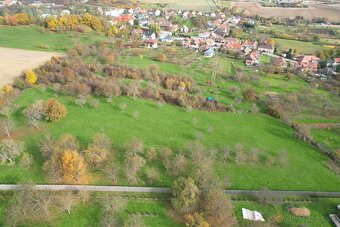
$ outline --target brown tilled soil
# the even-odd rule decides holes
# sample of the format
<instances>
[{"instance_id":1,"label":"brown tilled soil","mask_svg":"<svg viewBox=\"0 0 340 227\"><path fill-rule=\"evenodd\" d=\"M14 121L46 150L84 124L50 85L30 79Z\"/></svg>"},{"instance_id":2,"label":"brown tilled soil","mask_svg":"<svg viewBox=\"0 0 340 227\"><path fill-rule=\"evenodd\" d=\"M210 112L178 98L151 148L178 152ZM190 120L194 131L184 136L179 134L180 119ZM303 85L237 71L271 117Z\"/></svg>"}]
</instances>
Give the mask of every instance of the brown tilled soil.
<instances>
[{"instance_id":1,"label":"brown tilled soil","mask_svg":"<svg viewBox=\"0 0 340 227\"><path fill-rule=\"evenodd\" d=\"M46 52L34 51L15 49L8 48L4 48L0 47L0 87L4 85L9 84L13 82L14 78L18 77L24 71L30 69L34 69L48 60L53 56L59 56L62 54L58 53Z\"/></svg>"},{"instance_id":2,"label":"brown tilled soil","mask_svg":"<svg viewBox=\"0 0 340 227\"><path fill-rule=\"evenodd\" d=\"M266 17L270 17L295 18L295 16L302 16L307 19L311 19L315 17L326 17L329 21L336 22L340 22L340 4L336 5L312 4L307 8L293 8L271 7L262 7L259 3L253 2L233 2L232 4L238 8L244 9L249 15L257 15Z\"/></svg>"}]
</instances>

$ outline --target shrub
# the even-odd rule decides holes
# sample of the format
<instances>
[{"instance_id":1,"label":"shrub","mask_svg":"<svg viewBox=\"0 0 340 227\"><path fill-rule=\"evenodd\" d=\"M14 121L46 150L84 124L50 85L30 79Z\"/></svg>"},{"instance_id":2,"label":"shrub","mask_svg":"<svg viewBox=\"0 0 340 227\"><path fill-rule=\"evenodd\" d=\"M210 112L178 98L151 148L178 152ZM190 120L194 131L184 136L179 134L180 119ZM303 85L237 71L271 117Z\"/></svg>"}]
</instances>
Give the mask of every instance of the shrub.
<instances>
[{"instance_id":1,"label":"shrub","mask_svg":"<svg viewBox=\"0 0 340 227\"><path fill-rule=\"evenodd\" d=\"M164 53L160 53L156 56L155 60L161 62L165 62L167 59L166 55Z\"/></svg>"},{"instance_id":2,"label":"shrub","mask_svg":"<svg viewBox=\"0 0 340 227\"><path fill-rule=\"evenodd\" d=\"M293 215L301 217L306 217L310 216L310 212L309 209L304 207L298 208L292 207L294 208L290 208L289 210Z\"/></svg>"},{"instance_id":3,"label":"shrub","mask_svg":"<svg viewBox=\"0 0 340 227\"><path fill-rule=\"evenodd\" d=\"M52 98L48 100L47 100L44 105L45 117L46 120L52 122L58 121L59 120L63 118L67 115L67 110L65 106L60 103L57 99L53 98Z\"/></svg>"},{"instance_id":4,"label":"shrub","mask_svg":"<svg viewBox=\"0 0 340 227\"><path fill-rule=\"evenodd\" d=\"M36 83L38 78L35 72L31 70L29 70L25 72L25 81L27 85L32 85Z\"/></svg>"},{"instance_id":5,"label":"shrub","mask_svg":"<svg viewBox=\"0 0 340 227\"><path fill-rule=\"evenodd\" d=\"M243 96L246 100L250 101L254 101L256 98L256 94L253 88L248 88L243 91Z\"/></svg>"}]
</instances>

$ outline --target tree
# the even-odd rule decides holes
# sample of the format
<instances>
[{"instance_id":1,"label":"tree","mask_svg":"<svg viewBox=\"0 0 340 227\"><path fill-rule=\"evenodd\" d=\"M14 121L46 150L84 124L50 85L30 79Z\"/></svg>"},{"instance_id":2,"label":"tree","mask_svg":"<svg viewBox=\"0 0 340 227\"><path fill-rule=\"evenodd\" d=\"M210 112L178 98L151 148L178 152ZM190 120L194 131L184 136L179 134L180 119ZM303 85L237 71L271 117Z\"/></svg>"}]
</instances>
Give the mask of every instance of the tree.
<instances>
[{"instance_id":1,"label":"tree","mask_svg":"<svg viewBox=\"0 0 340 227\"><path fill-rule=\"evenodd\" d=\"M229 200L221 189L215 187L211 187L204 191L203 192L201 197L200 206L209 224L214 227L225 226L223 227L234 226L238 223L233 215L233 209L231 204Z\"/></svg>"},{"instance_id":2,"label":"tree","mask_svg":"<svg viewBox=\"0 0 340 227\"><path fill-rule=\"evenodd\" d=\"M22 186L20 190L16 192L12 198L9 206L6 213L6 224L9 226L35 225L38 223L46 223L50 222L52 216L51 216L53 197L49 195L49 192L32 190L30 186Z\"/></svg>"},{"instance_id":3,"label":"tree","mask_svg":"<svg viewBox=\"0 0 340 227\"><path fill-rule=\"evenodd\" d=\"M29 15L26 13L18 13L14 15L16 19L18 24L21 25L27 25L31 23L31 19Z\"/></svg>"},{"instance_id":4,"label":"tree","mask_svg":"<svg viewBox=\"0 0 340 227\"><path fill-rule=\"evenodd\" d=\"M43 101L39 100L38 100L30 106L25 109L24 109L23 113L24 115L27 119L30 125L38 129L38 121L39 121L43 120L45 116L44 107Z\"/></svg>"},{"instance_id":5,"label":"tree","mask_svg":"<svg viewBox=\"0 0 340 227\"><path fill-rule=\"evenodd\" d=\"M138 154L143 152L144 148L144 145L142 140L137 138L133 138L127 143L126 154L128 156L134 156Z\"/></svg>"},{"instance_id":6,"label":"tree","mask_svg":"<svg viewBox=\"0 0 340 227\"><path fill-rule=\"evenodd\" d=\"M25 80L26 84L31 85L29 86L33 85L37 82L37 78L38 78L36 74L33 70L28 70L27 72L26 70L24 77L25 75Z\"/></svg>"},{"instance_id":7,"label":"tree","mask_svg":"<svg viewBox=\"0 0 340 227\"><path fill-rule=\"evenodd\" d=\"M89 162L94 166L96 167L100 164L106 160L111 150L111 146L112 144L111 139L104 134L96 134L93 138L93 143L89 145L87 149L84 151L86 160Z\"/></svg>"},{"instance_id":8,"label":"tree","mask_svg":"<svg viewBox=\"0 0 340 227\"><path fill-rule=\"evenodd\" d=\"M46 26L52 31L56 31L59 22L58 21L54 16L49 16L51 17L47 17L45 21L46 22Z\"/></svg>"},{"instance_id":9,"label":"tree","mask_svg":"<svg viewBox=\"0 0 340 227\"><path fill-rule=\"evenodd\" d=\"M39 146L42 148L46 149L44 156L49 158L44 162L43 168L51 180L59 182L84 182L86 179L86 168L84 160L82 156L78 153L79 145L75 137L71 135L65 135L60 137L58 141L55 142L54 140L48 141L45 146ZM49 146L53 146L52 148Z\"/></svg>"},{"instance_id":10,"label":"tree","mask_svg":"<svg viewBox=\"0 0 340 227\"><path fill-rule=\"evenodd\" d=\"M110 152L106 149L102 147L98 146L94 144L90 144L87 148L87 149L83 151L85 155L85 159L95 167L97 167L103 162L106 160L109 153Z\"/></svg>"},{"instance_id":11,"label":"tree","mask_svg":"<svg viewBox=\"0 0 340 227\"><path fill-rule=\"evenodd\" d=\"M11 138L11 132L14 128L15 127L15 123L12 119L8 119L6 120L2 120L0 123L1 128L5 136L6 134L7 138Z\"/></svg>"},{"instance_id":12,"label":"tree","mask_svg":"<svg viewBox=\"0 0 340 227\"><path fill-rule=\"evenodd\" d=\"M3 139L0 144L0 160L1 164L7 164L11 165L14 164L15 159L21 155L24 150L24 144L20 142L15 142L14 140L10 139Z\"/></svg>"},{"instance_id":13,"label":"tree","mask_svg":"<svg viewBox=\"0 0 340 227\"><path fill-rule=\"evenodd\" d=\"M256 98L256 94L253 88L249 87L251 88L246 88L243 92L243 96L246 100L250 101L254 101Z\"/></svg>"},{"instance_id":14,"label":"tree","mask_svg":"<svg viewBox=\"0 0 340 227\"><path fill-rule=\"evenodd\" d=\"M159 32L160 34L161 29L159 24L151 24L150 26L149 24L149 29L152 33L153 31L158 37Z\"/></svg>"},{"instance_id":15,"label":"tree","mask_svg":"<svg viewBox=\"0 0 340 227\"><path fill-rule=\"evenodd\" d=\"M151 167L147 169L146 170L146 175L149 183L152 184L159 178L159 173L156 168L152 167Z\"/></svg>"},{"instance_id":16,"label":"tree","mask_svg":"<svg viewBox=\"0 0 340 227\"><path fill-rule=\"evenodd\" d=\"M63 151L60 157L60 165L63 177L68 181L68 179L74 180L78 182L81 176L85 170L85 164L82 158L78 153L77 151L73 150L67 150Z\"/></svg>"},{"instance_id":17,"label":"tree","mask_svg":"<svg viewBox=\"0 0 340 227\"><path fill-rule=\"evenodd\" d=\"M58 197L58 201L61 205L67 212L69 214L71 214L72 208L76 206L80 201L80 200L79 196L75 194L75 193L71 191L66 191L68 192L64 192Z\"/></svg>"},{"instance_id":18,"label":"tree","mask_svg":"<svg viewBox=\"0 0 340 227\"><path fill-rule=\"evenodd\" d=\"M147 159L148 161L152 161L156 159L157 157L157 152L156 148L152 147L150 147L147 151L147 155L146 153Z\"/></svg>"},{"instance_id":19,"label":"tree","mask_svg":"<svg viewBox=\"0 0 340 227\"><path fill-rule=\"evenodd\" d=\"M125 161L125 172L127 179L130 183L131 184L137 184L139 180L141 182L142 182L138 177L138 173L141 168L145 165L145 161L143 158L138 155L133 155L135 156L128 156Z\"/></svg>"},{"instance_id":20,"label":"tree","mask_svg":"<svg viewBox=\"0 0 340 227\"><path fill-rule=\"evenodd\" d=\"M167 58L166 54L162 53L161 53L157 54L157 55L155 59L155 60L160 62L164 62L168 59Z\"/></svg>"},{"instance_id":21,"label":"tree","mask_svg":"<svg viewBox=\"0 0 340 227\"><path fill-rule=\"evenodd\" d=\"M190 214L186 215L185 218L185 226L190 227L208 227L210 226L208 222L205 219L202 214L196 213L192 214L194 215Z\"/></svg>"},{"instance_id":22,"label":"tree","mask_svg":"<svg viewBox=\"0 0 340 227\"><path fill-rule=\"evenodd\" d=\"M118 182L119 168L119 164L117 163L110 163L105 166L104 171L105 175L110 179L113 184L116 184Z\"/></svg>"},{"instance_id":23,"label":"tree","mask_svg":"<svg viewBox=\"0 0 340 227\"><path fill-rule=\"evenodd\" d=\"M67 115L67 110L65 106L60 103L57 99L53 98L47 100L44 104L45 120L52 122L58 121L63 118Z\"/></svg>"},{"instance_id":24,"label":"tree","mask_svg":"<svg viewBox=\"0 0 340 227\"><path fill-rule=\"evenodd\" d=\"M194 180L190 178L185 178L181 177L175 181L172 185L171 189L172 195L171 203L174 209L180 213L184 213L188 212L194 208L197 204L199 191L195 184Z\"/></svg>"},{"instance_id":25,"label":"tree","mask_svg":"<svg viewBox=\"0 0 340 227\"><path fill-rule=\"evenodd\" d=\"M55 139L51 136L49 135L45 135L43 139L39 142L39 147L41 154L42 152L42 157L46 160L50 159L56 144L56 143Z\"/></svg>"}]
</instances>

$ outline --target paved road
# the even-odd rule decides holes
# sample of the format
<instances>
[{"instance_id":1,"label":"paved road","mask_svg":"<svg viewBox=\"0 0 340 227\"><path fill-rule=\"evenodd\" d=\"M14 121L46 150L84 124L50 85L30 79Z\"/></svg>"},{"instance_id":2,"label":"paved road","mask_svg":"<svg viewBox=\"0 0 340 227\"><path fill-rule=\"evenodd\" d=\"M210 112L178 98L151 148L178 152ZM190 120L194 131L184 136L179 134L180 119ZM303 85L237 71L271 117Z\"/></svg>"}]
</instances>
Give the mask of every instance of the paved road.
<instances>
[{"instance_id":1,"label":"paved road","mask_svg":"<svg viewBox=\"0 0 340 227\"><path fill-rule=\"evenodd\" d=\"M146 187L140 187L118 186L105 186L83 185L34 185L31 187L35 190L58 191L82 191L105 192L132 192L139 193L137 192L156 193L169 193L171 188ZM272 196L305 196L328 197L335 197L340 198L340 192L328 192L306 191L273 191L267 192L252 190L224 190L225 194L236 195L251 195L266 194ZM0 184L0 191L22 190L23 187L21 185L9 184Z\"/></svg>"}]
</instances>

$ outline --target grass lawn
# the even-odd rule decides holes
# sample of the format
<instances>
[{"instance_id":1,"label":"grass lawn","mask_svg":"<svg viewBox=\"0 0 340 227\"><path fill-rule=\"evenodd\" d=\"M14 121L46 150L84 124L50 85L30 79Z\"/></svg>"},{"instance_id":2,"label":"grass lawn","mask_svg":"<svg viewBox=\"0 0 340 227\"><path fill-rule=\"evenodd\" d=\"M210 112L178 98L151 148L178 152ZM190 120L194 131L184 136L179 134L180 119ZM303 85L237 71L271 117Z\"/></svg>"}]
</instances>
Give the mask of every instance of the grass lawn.
<instances>
[{"instance_id":1,"label":"grass lawn","mask_svg":"<svg viewBox=\"0 0 340 227\"><path fill-rule=\"evenodd\" d=\"M262 54L260 57L260 64L270 64L271 62L270 56L266 55L267 54Z\"/></svg>"},{"instance_id":2,"label":"grass lawn","mask_svg":"<svg viewBox=\"0 0 340 227\"><path fill-rule=\"evenodd\" d=\"M335 151L340 150L340 130L339 128L335 129L337 128L333 129L312 129L312 135L315 140L323 144L329 149Z\"/></svg>"},{"instance_id":3,"label":"grass lawn","mask_svg":"<svg viewBox=\"0 0 340 227\"><path fill-rule=\"evenodd\" d=\"M0 46L3 47L23 49L34 50L47 51L60 52L64 52L78 43L83 44L87 44L94 43L99 40L104 40L104 36L95 34L94 32L78 33L72 32L60 33L48 32L50 31L42 32L40 31L40 27L35 25L28 26L0 26Z\"/></svg>"},{"instance_id":4,"label":"grass lawn","mask_svg":"<svg viewBox=\"0 0 340 227\"><path fill-rule=\"evenodd\" d=\"M276 156L281 149L287 150L289 162L288 166L273 165L268 167L262 164L237 166L232 163L225 164L217 160L214 166L216 175L222 180L226 175L231 182L231 189L259 189L265 187L278 190L315 190L336 191L340 182L340 178L328 170L324 164L325 157L321 155L309 145L295 139L293 135L293 130L277 120L265 115L218 113L203 112L194 110L188 113L185 109L164 104L160 106L153 102L145 100L136 100L126 97L115 97L112 103L101 102L97 110L87 107L82 108L74 104L74 98L60 95L58 99L67 106L69 114L66 118L59 122L42 124L40 131L30 131L28 135L24 133L18 139L25 141L29 150L34 156L34 167L28 171L16 166L2 166L0 181L4 183L27 179L31 179L35 182L42 182L46 181L39 170L42 163L37 144L42 135L49 134L57 136L68 132L78 137L83 148L88 144L95 133L102 132L111 137L116 147L116 156L118 160L122 160L123 146L127 141L134 137L141 138L147 146L153 146L157 148L166 147L171 147L175 152L185 147L189 143L194 140L197 132L203 133L203 143L209 147L219 147L226 144L232 146L239 142L247 149L257 147L260 151L260 157L264 158L268 155ZM16 113L15 118L19 127L26 127L21 113L24 107L31 104L36 99L47 99L56 95L51 90L43 91L39 89L28 89L22 94L17 103L20 107ZM155 165L162 174L159 181L153 185L157 186L169 186L175 178L167 176L164 169L160 163L156 162ZM99 171L94 181L89 183L100 184L110 184ZM118 107L120 103L126 103L128 108L122 112ZM133 111L139 111L140 117L136 120L132 116ZM126 180L122 178L119 184L127 184ZM208 127L213 128L213 132L208 132ZM197 120L197 124L193 124L193 119ZM28 130L26 128L22 128L18 131ZM185 148L184 153L188 155Z\"/></svg>"},{"instance_id":5,"label":"grass lawn","mask_svg":"<svg viewBox=\"0 0 340 227\"><path fill-rule=\"evenodd\" d=\"M274 38L275 41L278 45L279 43L279 50L282 51L293 49L291 50L297 49L297 53L300 54L314 54L316 50L321 50L325 48L320 45L310 42L306 42L302 41L291 40Z\"/></svg>"},{"instance_id":6,"label":"grass lawn","mask_svg":"<svg viewBox=\"0 0 340 227\"><path fill-rule=\"evenodd\" d=\"M337 212L336 207L338 204L338 199L330 199L322 199L316 200L309 202L291 202L284 204L261 204L254 202L233 202L234 206L234 211L240 226L253 226L253 221L242 220L242 208L259 211L263 216L263 217L268 224L268 218L273 215L280 214L282 218L282 222L278 226L293 227L302 225L305 226L316 227L323 226L327 226L331 227L333 225L328 217L329 214ZM308 217L298 217L293 215L288 211L289 207L305 207L309 209L312 214Z\"/></svg>"}]
</instances>

